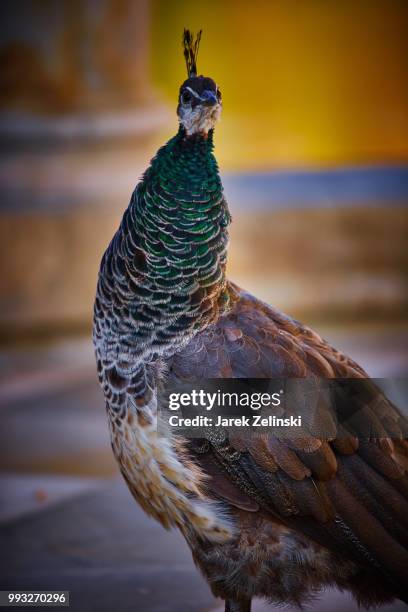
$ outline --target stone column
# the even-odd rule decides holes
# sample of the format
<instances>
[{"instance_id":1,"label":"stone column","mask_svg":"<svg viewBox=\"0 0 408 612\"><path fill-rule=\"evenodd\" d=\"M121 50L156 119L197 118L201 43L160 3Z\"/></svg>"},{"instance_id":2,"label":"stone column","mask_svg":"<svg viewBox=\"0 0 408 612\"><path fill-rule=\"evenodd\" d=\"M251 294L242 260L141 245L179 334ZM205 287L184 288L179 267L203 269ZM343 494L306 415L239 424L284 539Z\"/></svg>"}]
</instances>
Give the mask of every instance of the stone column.
<instances>
[{"instance_id":1,"label":"stone column","mask_svg":"<svg viewBox=\"0 0 408 612\"><path fill-rule=\"evenodd\" d=\"M129 201L130 195L146 165L163 139L159 132L170 123L168 113L154 96L149 73L149 0L14 0L0 3L0 200L0 340L47 338L53 333L90 332L95 283L100 259Z\"/></svg>"}]
</instances>

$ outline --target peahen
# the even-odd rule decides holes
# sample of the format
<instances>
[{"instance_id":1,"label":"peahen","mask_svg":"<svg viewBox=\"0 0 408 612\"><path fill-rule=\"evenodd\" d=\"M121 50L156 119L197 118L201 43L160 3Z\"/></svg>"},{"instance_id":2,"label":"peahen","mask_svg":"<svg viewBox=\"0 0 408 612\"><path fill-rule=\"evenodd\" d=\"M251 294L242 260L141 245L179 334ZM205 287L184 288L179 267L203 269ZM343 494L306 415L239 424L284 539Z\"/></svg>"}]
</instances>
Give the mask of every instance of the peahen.
<instances>
[{"instance_id":1,"label":"peahen","mask_svg":"<svg viewBox=\"0 0 408 612\"><path fill-rule=\"evenodd\" d=\"M119 227L102 259L94 309L94 340L99 378L105 395L112 448L131 493L146 512L167 527L177 526L188 542L195 560L216 595L224 599L229 612L249 612L253 596L264 597L271 601L301 605L327 585L349 590L361 605L370 606L399 598L407 601L408 569L408 481L404 470L408 465L408 447L399 430L402 416L388 403L383 428L392 421L394 436L362 441L352 436L329 440L312 437L291 441L271 437L187 440L157 432L157 390L165 381L216 378L367 378L364 369L326 343L318 334L237 287L226 278L229 214L213 149L213 132L222 108L221 92L213 79L197 75L196 62L201 33L195 38L185 29L183 39L188 78L181 86L177 110L180 125L177 134L158 151L136 188Z\"/></svg>"}]
</instances>

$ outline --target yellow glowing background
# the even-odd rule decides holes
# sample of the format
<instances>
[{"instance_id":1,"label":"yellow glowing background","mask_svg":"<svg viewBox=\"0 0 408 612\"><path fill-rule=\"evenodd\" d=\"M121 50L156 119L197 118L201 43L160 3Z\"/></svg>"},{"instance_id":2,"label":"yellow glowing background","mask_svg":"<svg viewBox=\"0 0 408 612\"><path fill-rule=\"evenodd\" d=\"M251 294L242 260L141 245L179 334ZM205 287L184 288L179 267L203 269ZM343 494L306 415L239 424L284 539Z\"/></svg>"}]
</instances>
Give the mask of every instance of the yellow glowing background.
<instances>
[{"instance_id":1,"label":"yellow glowing background","mask_svg":"<svg viewBox=\"0 0 408 612\"><path fill-rule=\"evenodd\" d=\"M223 119L217 131L217 150L220 161L226 167L264 168L293 165L307 166L408 160L408 2L366 0L337 2L320 0L252 1L180 0L176 2L157 0L152 5L152 65L154 82L172 105L177 98L178 86L185 77L180 44L181 33L184 26L203 31L198 67L204 74L212 76L221 87L224 103Z\"/></svg>"}]
</instances>

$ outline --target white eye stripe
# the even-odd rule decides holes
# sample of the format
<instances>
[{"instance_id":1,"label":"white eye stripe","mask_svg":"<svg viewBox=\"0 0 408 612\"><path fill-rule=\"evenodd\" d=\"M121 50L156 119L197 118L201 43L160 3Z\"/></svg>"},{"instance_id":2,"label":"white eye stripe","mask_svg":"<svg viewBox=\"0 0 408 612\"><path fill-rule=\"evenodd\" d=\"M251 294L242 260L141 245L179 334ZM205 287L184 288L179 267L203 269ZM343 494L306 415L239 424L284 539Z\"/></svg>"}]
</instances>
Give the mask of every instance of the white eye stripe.
<instances>
[{"instance_id":1,"label":"white eye stripe","mask_svg":"<svg viewBox=\"0 0 408 612\"><path fill-rule=\"evenodd\" d=\"M198 93L193 90L193 89L188 86L185 89L189 91L194 97L200 100L202 100L201 96L198 95L200 94L196 94Z\"/></svg>"},{"instance_id":2,"label":"white eye stripe","mask_svg":"<svg viewBox=\"0 0 408 612\"><path fill-rule=\"evenodd\" d=\"M188 85L187 87L186 85L185 90L187 90L197 99L201 101L205 101L205 99L203 98L196 92L191 88ZM218 89L217 87L216 94L217 95L218 93Z\"/></svg>"}]
</instances>

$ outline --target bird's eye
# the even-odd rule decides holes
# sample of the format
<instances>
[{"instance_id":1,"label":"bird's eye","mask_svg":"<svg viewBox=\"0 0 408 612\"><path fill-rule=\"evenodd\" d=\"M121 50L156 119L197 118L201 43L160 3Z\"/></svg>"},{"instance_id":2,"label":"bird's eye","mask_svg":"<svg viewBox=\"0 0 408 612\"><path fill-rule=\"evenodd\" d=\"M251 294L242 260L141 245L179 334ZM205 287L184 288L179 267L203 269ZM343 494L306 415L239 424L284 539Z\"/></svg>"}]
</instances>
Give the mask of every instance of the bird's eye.
<instances>
[{"instance_id":1,"label":"bird's eye","mask_svg":"<svg viewBox=\"0 0 408 612\"><path fill-rule=\"evenodd\" d=\"M216 93L218 101L221 101L222 97L221 92L218 88L217 91L217 95Z\"/></svg>"},{"instance_id":2,"label":"bird's eye","mask_svg":"<svg viewBox=\"0 0 408 612\"><path fill-rule=\"evenodd\" d=\"M191 93L188 91L184 91L181 96L181 101L183 104L187 104L191 101L192 97Z\"/></svg>"}]
</instances>

